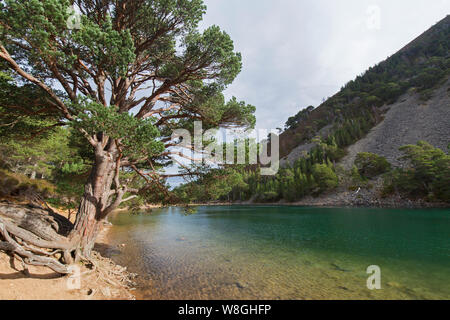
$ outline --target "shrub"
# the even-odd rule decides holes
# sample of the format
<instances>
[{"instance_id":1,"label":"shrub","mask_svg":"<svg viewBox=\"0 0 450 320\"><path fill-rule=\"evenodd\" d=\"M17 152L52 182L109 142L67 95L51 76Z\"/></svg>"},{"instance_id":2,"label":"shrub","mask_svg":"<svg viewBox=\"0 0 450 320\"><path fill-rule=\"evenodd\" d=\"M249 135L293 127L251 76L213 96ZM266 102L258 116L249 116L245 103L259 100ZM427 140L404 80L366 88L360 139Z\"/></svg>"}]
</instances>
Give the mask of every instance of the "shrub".
<instances>
[{"instance_id":1,"label":"shrub","mask_svg":"<svg viewBox=\"0 0 450 320\"><path fill-rule=\"evenodd\" d=\"M384 173L388 172L391 168L390 163L384 157L371 153L359 153L355 160L355 166L357 167L359 174L363 177L368 178L372 178Z\"/></svg>"},{"instance_id":2,"label":"shrub","mask_svg":"<svg viewBox=\"0 0 450 320\"><path fill-rule=\"evenodd\" d=\"M339 179L335 172L334 172L330 166L323 164L315 164L313 167L312 172L314 179L318 186L319 187L319 191L322 192L334 189L338 186Z\"/></svg>"},{"instance_id":3,"label":"shrub","mask_svg":"<svg viewBox=\"0 0 450 320\"><path fill-rule=\"evenodd\" d=\"M3 169L0 169L0 195L2 196L23 195L29 193L37 193L45 197L55 193L56 187L51 183L45 180L35 180L31 179L24 175L17 173L13 173Z\"/></svg>"},{"instance_id":4,"label":"shrub","mask_svg":"<svg viewBox=\"0 0 450 320\"><path fill-rule=\"evenodd\" d=\"M385 194L394 190L412 197L423 197L432 200L437 200L450 201L450 156L446 154L441 150L432 146L427 143L422 141L415 145L408 145L399 149L406 154L402 159L409 161L409 167L405 169L399 169L392 172L385 180Z\"/></svg>"},{"instance_id":5,"label":"shrub","mask_svg":"<svg viewBox=\"0 0 450 320\"><path fill-rule=\"evenodd\" d=\"M424 102L425 102L431 99L433 95L434 90L430 89L427 89L423 91L420 94L419 99Z\"/></svg>"},{"instance_id":6,"label":"shrub","mask_svg":"<svg viewBox=\"0 0 450 320\"><path fill-rule=\"evenodd\" d=\"M261 194L260 200L265 201L276 201L279 197L278 193L274 191L267 191L269 192L264 192L262 196Z\"/></svg>"}]
</instances>

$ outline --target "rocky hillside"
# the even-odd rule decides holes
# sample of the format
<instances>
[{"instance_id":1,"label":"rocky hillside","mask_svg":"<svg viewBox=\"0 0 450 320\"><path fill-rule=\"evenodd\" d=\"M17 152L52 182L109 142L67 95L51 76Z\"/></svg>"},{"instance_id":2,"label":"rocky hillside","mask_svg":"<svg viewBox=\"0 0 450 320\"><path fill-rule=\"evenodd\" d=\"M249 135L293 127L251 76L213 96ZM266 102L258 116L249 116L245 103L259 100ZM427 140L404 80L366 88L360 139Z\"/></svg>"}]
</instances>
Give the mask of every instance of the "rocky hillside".
<instances>
[{"instance_id":1,"label":"rocky hillside","mask_svg":"<svg viewBox=\"0 0 450 320\"><path fill-rule=\"evenodd\" d=\"M408 93L401 97L396 103L385 107L388 110L384 117L384 120L371 130L367 136L348 147L348 154L342 161L345 168L350 169L353 164L357 154L363 152L368 152L377 154L385 157L389 162L395 166L403 165L399 159L402 155L398 148L405 145L415 144L419 141L423 140L445 151L450 143L450 77L444 84L432 93L432 97L425 102L420 99L420 95L415 92Z\"/></svg>"},{"instance_id":2,"label":"rocky hillside","mask_svg":"<svg viewBox=\"0 0 450 320\"><path fill-rule=\"evenodd\" d=\"M450 14L391 57L372 68L346 85L335 95L316 108L310 107L301 111L286 123L286 130L280 135L282 166L290 165L313 149L318 136L330 144L335 144L342 149L346 149L348 153L341 161L347 167L351 167L358 152L371 152L384 156L394 165L400 165L398 159L401 155L397 148L407 144L414 144L422 139L446 151L450 141Z\"/></svg>"}]
</instances>

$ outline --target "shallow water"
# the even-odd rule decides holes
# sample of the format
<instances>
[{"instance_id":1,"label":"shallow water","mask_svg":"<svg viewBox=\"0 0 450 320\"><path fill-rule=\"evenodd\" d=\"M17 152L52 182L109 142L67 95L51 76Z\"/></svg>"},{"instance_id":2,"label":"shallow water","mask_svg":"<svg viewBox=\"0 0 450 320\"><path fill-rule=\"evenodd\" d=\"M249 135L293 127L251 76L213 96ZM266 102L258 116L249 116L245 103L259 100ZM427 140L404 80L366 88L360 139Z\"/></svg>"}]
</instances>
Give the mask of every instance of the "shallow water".
<instances>
[{"instance_id":1,"label":"shallow water","mask_svg":"<svg viewBox=\"0 0 450 320\"><path fill-rule=\"evenodd\" d=\"M226 206L220 207L201 207L195 215L185 216L182 209L176 208L154 210L151 215L145 214L135 216L122 213L112 218L111 247L108 251L114 260L120 264L129 266L129 270L140 274L137 298L148 299L450 299L450 209L402 210L378 209L336 209L293 207L271 207ZM368 290L366 283L369 276L366 271L369 265L378 265L381 269L381 290ZM127 246L118 248L123 242Z\"/></svg>"}]
</instances>

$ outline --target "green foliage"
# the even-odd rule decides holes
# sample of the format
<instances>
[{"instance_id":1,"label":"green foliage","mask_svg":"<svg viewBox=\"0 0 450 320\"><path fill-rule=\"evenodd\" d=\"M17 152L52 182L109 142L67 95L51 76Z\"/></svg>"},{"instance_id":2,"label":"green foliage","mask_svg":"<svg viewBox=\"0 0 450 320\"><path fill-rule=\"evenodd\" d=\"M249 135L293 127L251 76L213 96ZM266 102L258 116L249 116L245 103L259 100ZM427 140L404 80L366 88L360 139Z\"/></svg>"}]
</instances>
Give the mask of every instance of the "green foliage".
<instances>
[{"instance_id":1,"label":"green foliage","mask_svg":"<svg viewBox=\"0 0 450 320\"><path fill-rule=\"evenodd\" d=\"M217 26L213 26L206 29L202 34L198 32L192 32L184 39L185 51L185 55L184 59L194 61L200 59L198 62L202 64L211 66L211 69L215 70L214 75L218 81L216 82L220 85L229 85L241 71L242 66L240 53L235 53L233 42L230 37ZM171 69L173 76L173 72L178 70Z\"/></svg>"},{"instance_id":2,"label":"green foliage","mask_svg":"<svg viewBox=\"0 0 450 320\"><path fill-rule=\"evenodd\" d=\"M234 96L230 101L226 103L220 111L221 115L220 120L216 123L221 123L227 125L239 125L243 127L250 128L254 128L256 121L254 114L256 110L256 107L249 105L242 101L237 101Z\"/></svg>"},{"instance_id":3,"label":"green foliage","mask_svg":"<svg viewBox=\"0 0 450 320\"><path fill-rule=\"evenodd\" d=\"M69 131L63 128L57 128L45 136L39 136L34 139L22 140L16 138L4 139L0 142L0 149L2 153L3 162L6 167L15 172L19 172L26 175L40 177L49 177L53 175L56 168L70 159L71 153L67 145Z\"/></svg>"},{"instance_id":4,"label":"green foliage","mask_svg":"<svg viewBox=\"0 0 450 320\"><path fill-rule=\"evenodd\" d=\"M337 176L330 166L323 164L315 164L312 170L313 176L319 188L320 192L323 192L328 191L334 189L338 186L339 181Z\"/></svg>"},{"instance_id":5,"label":"green foliage","mask_svg":"<svg viewBox=\"0 0 450 320\"><path fill-rule=\"evenodd\" d=\"M120 139L121 143L124 147L123 152L125 156L132 157L138 157L145 153L150 157L154 156L160 153L164 150L164 144L157 139L160 135L159 130L154 126L155 118L139 119L128 113L119 113L116 106L106 107L95 102L89 101L81 98L79 104L72 104L73 109L79 111L76 119L70 123L73 128L85 130L89 135L95 135L100 132L116 140Z\"/></svg>"},{"instance_id":6,"label":"green foliage","mask_svg":"<svg viewBox=\"0 0 450 320\"><path fill-rule=\"evenodd\" d=\"M389 171L391 167L390 163L383 157L372 153L368 153L359 153L356 157L355 161L355 165L357 168L360 175L366 178L372 178L382 174Z\"/></svg>"},{"instance_id":7,"label":"green foliage","mask_svg":"<svg viewBox=\"0 0 450 320\"><path fill-rule=\"evenodd\" d=\"M180 199L184 199L188 202L195 202L199 203L220 200L218 199L223 199L227 200L228 195L234 191L241 191L247 189L248 186L244 179L243 175L239 171L232 168L224 168L210 171L205 174L195 181L184 185L176 189L176 193Z\"/></svg>"},{"instance_id":8,"label":"green foliage","mask_svg":"<svg viewBox=\"0 0 450 320\"><path fill-rule=\"evenodd\" d=\"M77 139L72 136L74 131L64 127L58 127L44 136L38 136L29 140L7 137L0 142L0 150L2 154L0 161L7 175L14 178L3 181L5 190L9 190L2 195L20 195L24 193L34 191L44 196L50 196L49 203L68 209L75 209L84 191L83 187L90 169L90 158L84 158L77 148L70 142Z\"/></svg>"},{"instance_id":9,"label":"green foliage","mask_svg":"<svg viewBox=\"0 0 450 320\"><path fill-rule=\"evenodd\" d=\"M346 121L338 125L335 125L334 133L330 135L328 139L333 138L336 142L337 146L340 148L344 148L352 144L360 139L366 135L369 131L375 122L374 116L369 115L366 117L359 117L355 119Z\"/></svg>"},{"instance_id":10,"label":"green foliage","mask_svg":"<svg viewBox=\"0 0 450 320\"><path fill-rule=\"evenodd\" d=\"M0 135L5 139L21 138L24 134L30 136L39 134L44 135L52 131L59 120L59 115L48 106L48 98L37 86L29 84L24 84L20 83L6 72L2 72L0 68Z\"/></svg>"},{"instance_id":11,"label":"green foliage","mask_svg":"<svg viewBox=\"0 0 450 320\"><path fill-rule=\"evenodd\" d=\"M67 162L58 170L53 180L56 185L57 195L48 201L62 208L70 210L75 210L78 206L84 191L84 182L85 182L90 169L90 167L80 159L72 159L73 162Z\"/></svg>"},{"instance_id":12,"label":"green foliage","mask_svg":"<svg viewBox=\"0 0 450 320\"><path fill-rule=\"evenodd\" d=\"M102 21L95 21L94 17L82 15L81 29L74 33L66 27L72 13L69 9L73 1L65 0L48 0L36 1L7 0L1 3L0 19L3 23L0 32L4 40L6 34L12 39L25 39L34 50L23 51L28 55L23 58L29 63L34 63L42 59L46 61L51 60L68 69L72 68L79 55L89 55L91 63L116 76L125 74L128 65L135 59L133 42L129 30L117 31L113 28L111 18L108 17ZM6 42L13 47L18 46L19 40ZM34 67L42 73L47 71L36 63ZM64 43L67 50L61 51L57 44ZM4 28L8 25L12 28Z\"/></svg>"},{"instance_id":13,"label":"green foliage","mask_svg":"<svg viewBox=\"0 0 450 320\"><path fill-rule=\"evenodd\" d=\"M81 29L73 34L72 38L74 45L86 48L92 56L93 64L106 70L114 77L125 76L128 69L128 65L132 63L136 58L134 51L135 49L131 34L129 30L116 31L113 26L113 23L109 15L101 24L86 16L82 16Z\"/></svg>"},{"instance_id":14,"label":"green foliage","mask_svg":"<svg viewBox=\"0 0 450 320\"><path fill-rule=\"evenodd\" d=\"M428 67L420 72L418 75L412 82L415 86L422 90L430 89L440 82L441 79L445 76L446 72L440 68L434 67Z\"/></svg>"},{"instance_id":15,"label":"green foliage","mask_svg":"<svg viewBox=\"0 0 450 320\"><path fill-rule=\"evenodd\" d=\"M309 115L314 109L314 107L312 106L307 107L307 108L300 111L294 116L289 118L285 125L285 128L288 129L296 129L300 121L305 120L307 119Z\"/></svg>"},{"instance_id":16,"label":"green foliage","mask_svg":"<svg viewBox=\"0 0 450 320\"><path fill-rule=\"evenodd\" d=\"M401 148L405 155L403 159L409 161L409 167L405 169L399 169L395 170L390 174L386 176L385 183L385 194L395 190L406 195L414 197L425 197L430 200L435 200L450 201L450 156L445 153L441 150L432 146L425 142L421 141L416 145L409 145Z\"/></svg>"}]
</instances>

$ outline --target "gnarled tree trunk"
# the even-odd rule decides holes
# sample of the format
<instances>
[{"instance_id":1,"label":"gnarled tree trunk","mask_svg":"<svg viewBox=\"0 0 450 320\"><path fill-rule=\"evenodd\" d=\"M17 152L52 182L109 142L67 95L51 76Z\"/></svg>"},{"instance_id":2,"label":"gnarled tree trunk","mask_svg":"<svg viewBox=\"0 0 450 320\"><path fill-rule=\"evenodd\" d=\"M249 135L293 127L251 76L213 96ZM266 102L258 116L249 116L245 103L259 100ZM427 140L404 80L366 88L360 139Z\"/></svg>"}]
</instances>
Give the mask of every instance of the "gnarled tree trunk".
<instances>
[{"instance_id":1,"label":"gnarled tree trunk","mask_svg":"<svg viewBox=\"0 0 450 320\"><path fill-rule=\"evenodd\" d=\"M50 209L44 209L36 207L10 204L0 205L0 250L8 251L21 260L26 264L46 266L61 274L70 273L68 265L81 259L89 259L101 226L102 221L114 210L119 206L127 189L121 186L119 181L120 153L114 140L108 139L107 143L99 142L95 150L95 163L85 187L85 192L78 210L74 226L66 219L57 215Z\"/></svg>"},{"instance_id":2,"label":"gnarled tree trunk","mask_svg":"<svg viewBox=\"0 0 450 320\"><path fill-rule=\"evenodd\" d=\"M110 212L118 207L110 200L120 186L116 186L112 189L113 184L118 184L119 156L115 145L111 145L107 150L97 149L95 155L95 163L93 167L89 178L85 186L85 192L79 207L74 227L70 235L70 238L79 239L79 244L77 252L77 258L82 257L88 258L95 243L102 222Z\"/></svg>"}]
</instances>

